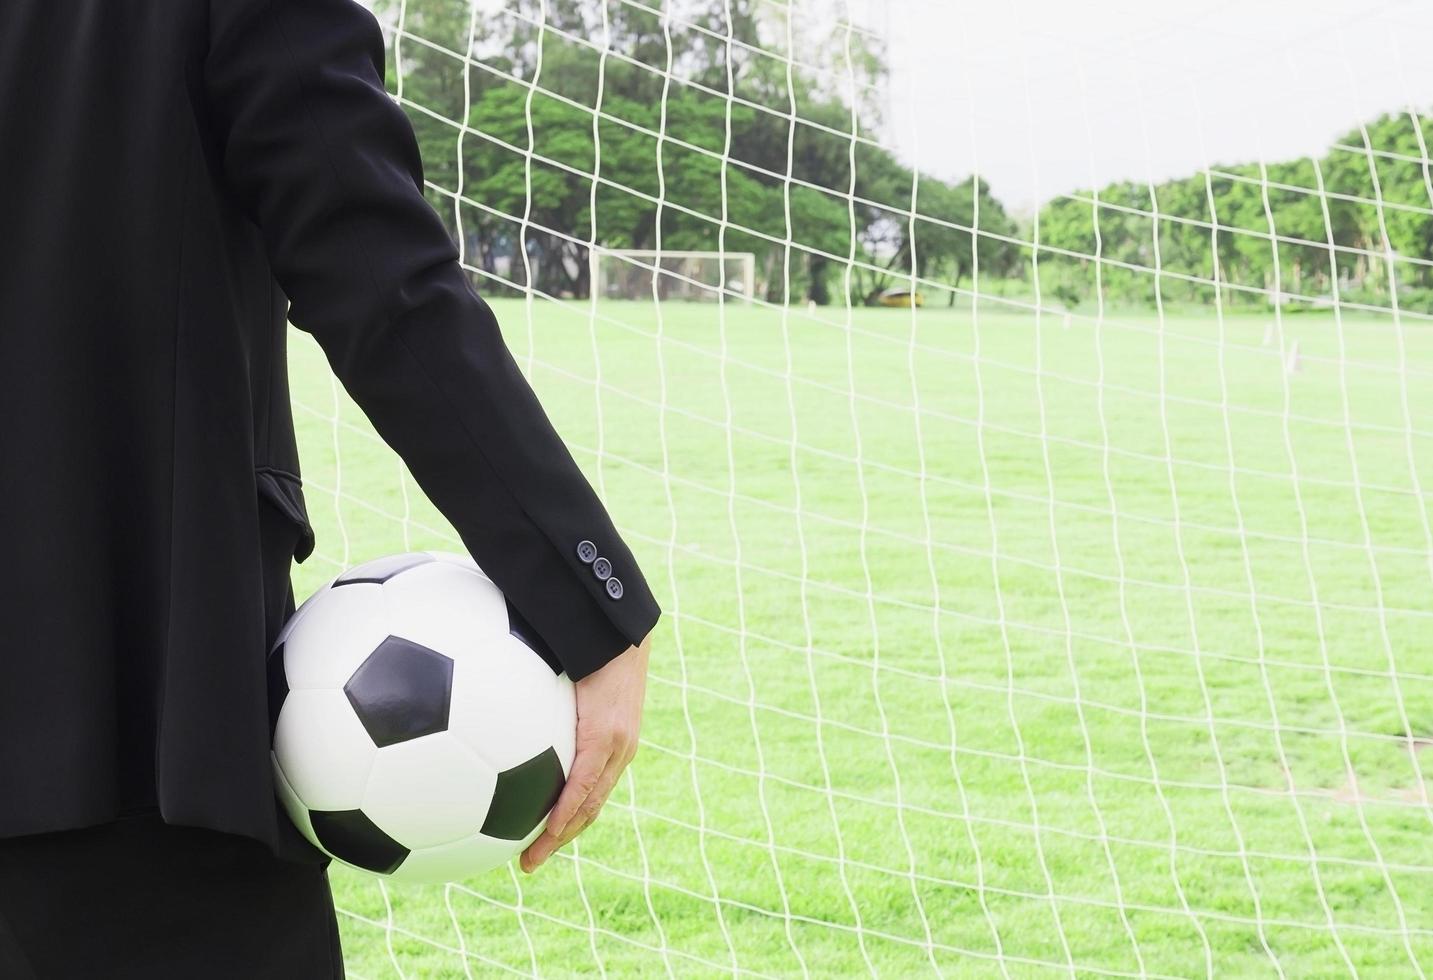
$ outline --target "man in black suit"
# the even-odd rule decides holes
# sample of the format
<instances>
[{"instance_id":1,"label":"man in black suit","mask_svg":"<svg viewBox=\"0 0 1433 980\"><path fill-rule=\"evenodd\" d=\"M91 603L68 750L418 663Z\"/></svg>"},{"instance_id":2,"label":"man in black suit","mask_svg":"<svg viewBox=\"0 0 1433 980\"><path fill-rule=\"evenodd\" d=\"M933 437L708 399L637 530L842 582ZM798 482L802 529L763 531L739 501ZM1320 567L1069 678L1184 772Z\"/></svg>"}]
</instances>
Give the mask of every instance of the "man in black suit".
<instances>
[{"instance_id":1,"label":"man in black suit","mask_svg":"<svg viewBox=\"0 0 1433 980\"><path fill-rule=\"evenodd\" d=\"M547 833L522 856L527 872L588 825L635 750L651 632L660 611L632 556L505 348L492 313L467 281L445 228L423 198L417 146L406 118L382 87L382 37L373 16L350 0L6 0L0 7L0 561L0 976L341 976L324 857L298 835L273 798L268 754L264 654L293 603L287 570L314 547L302 494L286 379L286 318L318 339L338 377L483 566L578 683L578 758Z\"/></svg>"}]
</instances>

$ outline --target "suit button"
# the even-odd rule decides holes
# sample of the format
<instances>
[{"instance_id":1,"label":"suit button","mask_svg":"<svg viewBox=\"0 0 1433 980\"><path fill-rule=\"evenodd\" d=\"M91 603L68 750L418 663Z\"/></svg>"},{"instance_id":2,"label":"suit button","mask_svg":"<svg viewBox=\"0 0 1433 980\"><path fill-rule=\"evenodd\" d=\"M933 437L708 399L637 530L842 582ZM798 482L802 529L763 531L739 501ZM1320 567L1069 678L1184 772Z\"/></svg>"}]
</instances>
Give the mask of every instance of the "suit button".
<instances>
[{"instance_id":1,"label":"suit button","mask_svg":"<svg viewBox=\"0 0 1433 980\"><path fill-rule=\"evenodd\" d=\"M578 543L576 551L578 558L585 564L591 564L597 556L597 547L589 540L583 540Z\"/></svg>"},{"instance_id":2,"label":"suit button","mask_svg":"<svg viewBox=\"0 0 1433 980\"><path fill-rule=\"evenodd\" d=\"M612 573L612 569L610 561L604 557L597 557L592 563L592 570L594 575L600 580L608 580Z\"/></svg>"},{"instance_id":3,"label":"suit button","mask_svg":"<svg viewBox=\"0 0 1433 980\"><path fill-rule=\"evenodd\" d=\"M623 594L623 587L619 578L611 577L606 580L606 589L608 596L615 600L621 598Z\"/></svg>"}]
</instances>

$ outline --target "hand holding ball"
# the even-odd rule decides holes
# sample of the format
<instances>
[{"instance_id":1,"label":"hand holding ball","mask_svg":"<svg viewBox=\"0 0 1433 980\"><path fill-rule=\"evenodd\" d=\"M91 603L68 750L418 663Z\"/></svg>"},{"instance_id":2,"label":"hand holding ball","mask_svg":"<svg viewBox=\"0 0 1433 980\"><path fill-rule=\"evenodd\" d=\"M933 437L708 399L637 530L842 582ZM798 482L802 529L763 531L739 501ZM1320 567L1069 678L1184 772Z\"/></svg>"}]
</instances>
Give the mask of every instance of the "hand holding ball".
<instances>
[{"instance_id":1,"label":"hand holding ball","mask_svg":"<svg viewBox=\"0 0 1433 980\"><path fill-rule=\"evenodd\" d=\"M548 648L469 557L441 552L393 555L353 567L316 592L289 619L268 658L273 755L276 790L295 826L316 846L344 863L403 882L456 880L505 864L538 837L570 771L575 751L576 710L573 686Z\"/></svg>"}]
</instances>

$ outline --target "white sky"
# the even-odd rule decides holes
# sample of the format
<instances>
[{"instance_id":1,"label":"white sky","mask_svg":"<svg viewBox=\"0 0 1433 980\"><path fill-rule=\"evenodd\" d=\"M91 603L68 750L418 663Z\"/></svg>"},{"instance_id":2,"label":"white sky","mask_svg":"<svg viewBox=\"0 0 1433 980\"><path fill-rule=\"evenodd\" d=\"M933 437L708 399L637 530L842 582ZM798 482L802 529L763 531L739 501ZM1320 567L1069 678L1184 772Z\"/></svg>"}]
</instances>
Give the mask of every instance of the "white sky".
<instances>
[{"instance_id":1,"label":"white sky","mask_svg":"<svg viewBox=\"0 0 1433 980\"><path fill-rule=\"evenodd\" d=\"M1052 195L1122 179L1155 180L1192 173L1207 164L1285 159L1320 153L1334 138L1383 111L1433 107L1433 0L849 0L855 19L888 36L894 75L883 142L892 143L923 171L952 179L979 171L1006 206L1022 212Z\"/></svg>"}]
</instances>

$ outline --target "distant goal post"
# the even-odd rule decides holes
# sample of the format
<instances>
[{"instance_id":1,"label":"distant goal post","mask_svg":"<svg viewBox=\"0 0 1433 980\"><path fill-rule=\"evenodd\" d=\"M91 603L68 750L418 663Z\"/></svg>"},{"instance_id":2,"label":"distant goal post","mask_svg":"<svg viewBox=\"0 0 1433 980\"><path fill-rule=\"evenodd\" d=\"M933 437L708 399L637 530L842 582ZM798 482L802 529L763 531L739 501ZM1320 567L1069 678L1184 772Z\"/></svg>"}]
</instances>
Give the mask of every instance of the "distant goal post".
<instances>
[{"instance_id":1,"label":"distant goal post","mask_svg":"<svg viewBox=\"0 0 1433 980\"><path fill-rule=\"evenodd\" d=\"M718 301L721 297L751 301L756 295L756 256L749 252L685 251L641 249L613 249L594 247L589 251L590 279L594 296L604 299Z\"/></svg>"}]
</instances>

